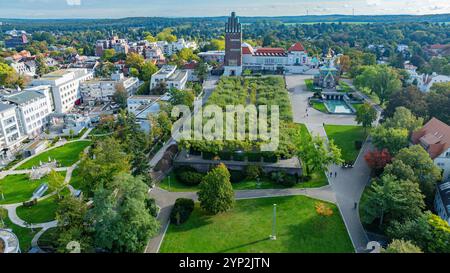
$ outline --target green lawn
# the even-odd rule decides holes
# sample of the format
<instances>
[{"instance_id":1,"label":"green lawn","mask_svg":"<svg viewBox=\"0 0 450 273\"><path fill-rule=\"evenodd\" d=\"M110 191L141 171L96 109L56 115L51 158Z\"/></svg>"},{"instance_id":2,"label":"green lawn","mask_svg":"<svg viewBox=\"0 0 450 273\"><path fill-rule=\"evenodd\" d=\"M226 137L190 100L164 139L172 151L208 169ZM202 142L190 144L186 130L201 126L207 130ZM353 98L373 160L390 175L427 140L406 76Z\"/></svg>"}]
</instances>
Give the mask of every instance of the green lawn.
<instances>
[{"instance_id":1,"label":"green lawn","mask_svg":"<svg viewBox=\"0 0 450 273\"><path fill-rule=\"evenodd\" d=\"M324 113L328 113L328 111L324 103L322 102L313 102L312 105L313 108L319 111Z\"/></svg>"},{"instance_id":2,"label":"green lawn","mask_svg":"<svg viewBox=\"0 0 450 273\"><path fill-rule=\"evenodd\" d=\"M3 220L5 224L7 229L12 229L13 233L18 237L21 251L25 253L28 251L31 246L31 242L36 233L41 229L33 229L33 231L30 229L18 226L12 223L10 219L8 218L7 218Z\"/></svg>"},{"instance_id":3,"label":"green lawn","mask_svg":"<svg viewBox=\"0 0 450 273\"><path fill-rule=\"evenodd\" d=\"M333 139L335 143L342 151L342 155L344 160L350 162L354 162L359 154L359 150L355 146L355 141L359 141L364 142L366 136L365 135L364 130L362 126L340 125L325 125L325 130L329 139Z\"/></svg>"},{"instance_id":4,"label":"green lawn","mask_svg":"<svg viewBox=\"0 0 450 273\"><path fill-rule=\"evenodd\" d=\"M307 79L305 80L305 84L306 86L308 91L313 92L321 91L323 89L319 88L315 88L314 86L314 82L313 79Z\"/></svg>"},{"instance_id":5,"label":"green lawn","mask_svg":"<svg viewBox=\"0 0 450 273\"><path fill-rule=\"evenodd\" d=\"M344 224L336 206L329 204L332 208L334 213L329 217L319 216L315 210L316 200L302 196L293 196L289 197L265 198L236 201L235 207L228 212L213 216L207 214L199 208L198 204L187 222L179 226L170 225L159 252L166 253L178 253L182 252L193 253L201 252L206 253L240 252L259 253L349 253L354 251ZM272 227L273 203L277 203L277 240L268 240Z\"/></svg>"},{"instance_id":6,"label":"green lawn","mask_svg":"<svg viewBox=\"0 0 450 273\"><path fill-rule=\"evenodd\" d=\"M10 175L0 180L0 188L3 193L5 200L0 200L0 204L10 204L22 202L29 200L32 197L33 193L38 187L40 185L47 182L47 178L41 178L43 179L33 181L29 180L28 175L24 174L18 175Z\"/></svg>"},{"instance_id":7,"label":"green lawn","mask_svg":"<svg viewBox=\"0 0 450 273\"><path fill-rule=\"evenodd\" d=\"M35 157L21 165L17 169L19 170L30 169L34 166L38 166L40 162L47 162L49 158L54 159L62 165L60 166L67 167L71 166L78 161L80 157L80 153L87 147L91 144L91 141L80 141L69 143L57 148L50 150L39 155Z\"/></svg>"}]
</instances>

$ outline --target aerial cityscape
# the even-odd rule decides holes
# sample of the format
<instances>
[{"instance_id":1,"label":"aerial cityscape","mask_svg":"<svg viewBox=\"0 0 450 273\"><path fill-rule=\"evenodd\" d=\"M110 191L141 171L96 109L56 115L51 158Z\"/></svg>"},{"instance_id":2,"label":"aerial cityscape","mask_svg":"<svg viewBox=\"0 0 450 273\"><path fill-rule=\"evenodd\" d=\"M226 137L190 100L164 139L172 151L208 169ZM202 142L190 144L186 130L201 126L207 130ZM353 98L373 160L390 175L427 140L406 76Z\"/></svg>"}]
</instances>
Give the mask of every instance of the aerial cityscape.
<instances>
[{"instance_id":1,"label":"aerial cityscape","mask_svg":"<svg viewBox=\"0 0 450 273\"><path fill-rule=\"evenodd\" d=\"M120 1L112 1L105 11L100 11L99 1L1 1L0 30L0 254L9 253L154 253L293 253L450 253L450 4L444 1L412 1L403 11L397 2L352 0L338 6L332 1L266 1L246 5L239 1L219 1L211 5L202 0L190 1L156 1L150 14L144 14L152 4L146 1L130 0L127 7ZM184 257L177 266L213 270L214 264ZM251 268L269 267L269 260L256 256L251 261ZM142 9L130 8L142 3Z\"/></svg>"}]
</instances>

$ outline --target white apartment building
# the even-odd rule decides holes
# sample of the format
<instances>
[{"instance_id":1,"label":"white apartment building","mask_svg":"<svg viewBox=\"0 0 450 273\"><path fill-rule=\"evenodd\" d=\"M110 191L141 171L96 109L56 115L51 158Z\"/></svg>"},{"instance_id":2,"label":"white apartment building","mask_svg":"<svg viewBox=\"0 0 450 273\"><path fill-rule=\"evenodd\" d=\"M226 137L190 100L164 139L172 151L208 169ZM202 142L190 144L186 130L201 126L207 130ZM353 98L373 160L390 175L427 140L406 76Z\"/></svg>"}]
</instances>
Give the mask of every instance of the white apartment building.
<instances>
[{"instance_id":1,"label":"white apartment building","mask_svg":"<svg viewBox=\"0 0 450 273\"><path fill-rule=\"evenodd\" d=\"M187 81L189 76L187 71L176 70L178 68L174 65L164 65L159 71L152 75L150 85L150 89L153 89L158 86L161 82L165 82L167 84L167 88L175 88L181 90L185 89Z\"/></svg>"},{"instance_id":2,"label":"white apartment building","mask_svg":"<svg viewBox=\"0 0 450 273\"><path fill-rule=\"evenodd\" d=\"M50 113L52 113L52 104L50 90L50 86L37 86L39 87L30 88L18 93L3 97L3 100L11 105L15 106L18 121L21 134L31 137L38 136L43 130L48 121L47 118Z\"/></svg>"},{"instance_id":3,"label":"white apartment building","mask_svg":"<svg viewBox=\"0 0 450 273\"><path fill-rule=\"evenodd\" d=\"M20 132L19 124L18 120L16 116L16 107L13 105L2 103L0 103L0 149L2 150L0 153L0 164L7 164L11 159L14 153L21 144L22 141L26 138Z\"/></svg>"},{"instance_id":4,"label":"white apartment building","mask_svg":"<svg viewBox=\"0 0 450 273\"><path fill-rule=\"evenodd\" d=\"M20 75L23 75L33 77L36 75L36 65L34 61L26 61L28 62L23 61L19 61L17 62L13 62L9 65Z\"/></svg>"},{"instance_id":5,"label":"white apartment building","mask_svg":"<svg viewBox=\"0 0 450 273\"><path fill-rule=\"evenodd\" d=\"M450 180L445 182L444 182L437 185L437 189L434 203L435 209L438 215L444 220L450 224Z\"/></svg>"},{"instance_id":6,"label":"white apartment building","mask_svg":"<svg viewBox=\"0 0 450 273\"><path fill-rule=\"evenodd\" d=\"M182 37L175 42L170 43L166 41L160 41L156 42L156 45L161 48L165 56L170 56L180 51L185 48L189 48L193 50L199 49L198 48L198 44L194 41L185 41Z\"/></svg>"},{"instance_id":7,"label":"white apartment building","mask_svg":"<svg viewBox=\"0 0 450 273\"><path fill-rule=\"evenodd\" d=\"M59 70L45 75L39 79L32 80L32 86L46 85L50 85L53 98L54 108L57 113L66 113L70 111L81 97L79 88L80 84L86 81L93 79L93 72L89 71L86 69L68 69L64 70Z\"/></svg>"},{"instance_id":8,"label":"white apartment building","mask_svg":"<svg viewBox=\"0 0 450 273\"><path fill-rule=\"evenodd\" d=\"M132 96L127 99L127 110L131 113L137 114L143 110L148 106L156 99L155 96L138 95L136 96Z\"/></svg>"},{"instance_id":9,"label":"white apartment building","mask_svg":"<svg viewBox=\"0 0 450 273\"><path fill-rule=\"evenodd\" d=\"M140 85L139 79L134 77L126 78L123 77L123 73L121 76L115 77L109 80L101 79L94 79L84 82L80 84L80 89L81 95L83 99L94 100L106 102L111 101L114 94L119 86L124 88L128 95L134 94L138 89Z\"/></svg>"}]
</instances>

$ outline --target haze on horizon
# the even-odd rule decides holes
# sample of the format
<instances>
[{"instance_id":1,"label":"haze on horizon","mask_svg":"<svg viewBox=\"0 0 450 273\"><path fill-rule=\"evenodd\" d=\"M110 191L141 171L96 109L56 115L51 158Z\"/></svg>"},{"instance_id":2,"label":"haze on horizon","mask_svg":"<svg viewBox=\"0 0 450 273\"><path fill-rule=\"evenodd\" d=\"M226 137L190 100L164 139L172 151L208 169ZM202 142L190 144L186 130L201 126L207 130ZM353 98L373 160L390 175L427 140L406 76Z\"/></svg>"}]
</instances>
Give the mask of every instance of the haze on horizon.
<instances>
[{"instance_id":1,"label":"haze on horizon","mask_svg":"<svg viewBox=\"0 0 450 273\"><path fill-rule=\"evenodd\" d=\"M228 15L231 11L235 11L241 16L287 16L336 14L375 15L402 14L437 14L450 13L450 1L446 0L347 0L343 1L337 0L258 0L251 1L233 0L166 0L84 0L0 0L0 18L97 18L151 17L200 17L223 16Z\"/></svg>"}]
</instances>

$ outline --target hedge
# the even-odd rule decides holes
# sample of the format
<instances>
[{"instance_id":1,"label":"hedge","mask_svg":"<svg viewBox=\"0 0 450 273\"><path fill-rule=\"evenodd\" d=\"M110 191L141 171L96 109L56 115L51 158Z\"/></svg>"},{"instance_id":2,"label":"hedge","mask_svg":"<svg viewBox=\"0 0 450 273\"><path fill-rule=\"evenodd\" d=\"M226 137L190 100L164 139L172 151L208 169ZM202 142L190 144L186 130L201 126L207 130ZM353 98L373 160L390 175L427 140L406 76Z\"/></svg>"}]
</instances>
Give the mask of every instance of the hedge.
<instances>
[{"instance_id":1,"label":"hedge","mask_svg":"<svg viewBox=\"0 0 450 273\"><path fill-rule=\"evenodd\" d=\"M184 198L180 198L178 199L177 199L171 212L170 217L171 222L176 225L179 225L187 221L190 215L194 209L194 201L191 199Z\"/></svg>"}]
</instances>

